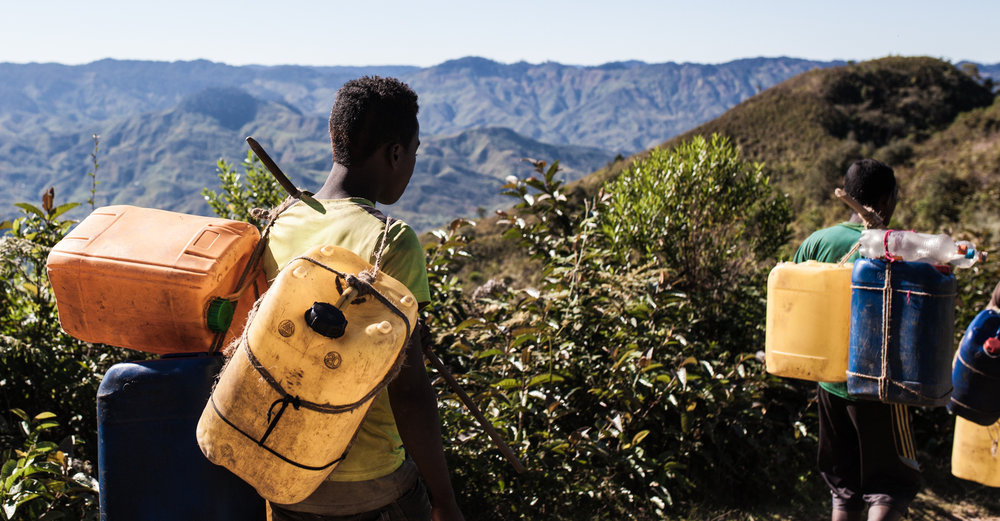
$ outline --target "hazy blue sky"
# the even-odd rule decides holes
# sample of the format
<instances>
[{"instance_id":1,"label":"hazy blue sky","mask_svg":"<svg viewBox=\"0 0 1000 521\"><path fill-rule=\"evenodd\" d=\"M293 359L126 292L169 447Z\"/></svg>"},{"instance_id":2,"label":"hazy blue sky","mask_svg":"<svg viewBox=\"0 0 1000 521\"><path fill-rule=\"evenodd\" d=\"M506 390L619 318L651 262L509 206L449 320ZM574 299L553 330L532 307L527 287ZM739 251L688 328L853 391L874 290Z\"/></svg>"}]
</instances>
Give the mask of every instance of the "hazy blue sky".
<instances>
[{"instance_id":1,"label":"hazy blue sky","mask_svg":"<svg viewBox=\"0 0 1000 521\"><path fill-rule=\"evenodd\" d=\"M452 58L474 55L509 63L523 60L534 63L546 61L585 65L627 60L719 63L745 57L768 56L861 60L889 55L925 55L953 60L1000 63L1000 0L979 0L946 2L918 0L759 1L509 0L488 2L437 0L276 1L146 0L0 0L0 62L52 62L79 64L105 58L175 61L201 58L232 64L376 65L395 64L430 66Z\"/></svg>"}]
</instances>

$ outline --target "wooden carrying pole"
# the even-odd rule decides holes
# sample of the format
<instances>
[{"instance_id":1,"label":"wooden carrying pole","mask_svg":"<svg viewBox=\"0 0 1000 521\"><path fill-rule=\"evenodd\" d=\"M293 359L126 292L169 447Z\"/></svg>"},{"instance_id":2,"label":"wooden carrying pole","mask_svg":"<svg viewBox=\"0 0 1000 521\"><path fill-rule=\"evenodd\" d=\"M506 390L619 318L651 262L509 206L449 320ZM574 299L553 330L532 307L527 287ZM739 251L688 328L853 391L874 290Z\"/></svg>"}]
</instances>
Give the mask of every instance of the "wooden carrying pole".
<instances>
[{"instance_id":1,"label":"wooden carrying pole","mask_svg":"<svg viewBox=\"0 0 1000 521\"><path fill-rule=\"evenodd\" d=\"M861 204L844 190L840 188L835 188L834 195L843 201L849 207L860 215L865 224L866 229L876 229L883 227L883 221L881 217L870 208ZM838 264L843 265L853 254L859 250L861 244L860 239L850 251L841 258Z\"/></svg>"},{"instance_id":2,"label":"wooden carrying pole","mask_svg":"<svg viewBox=\"0 0 1000 521\"><path fill-rule=\"evenodd\" d=\"M481 412L466 392L460 386L441 361L431 350L430 345L424 343L424 353L427 358L458 396L462 402L479 422L504 456L512 465L518 473L524 473L526 469L514 453L505 443L492 425Z\"/></svg>"},{"instance_id":3,"label":"wooden carrying pole","mask_svg":"<svg viewBox=\"0 0 1000 521\"><path fill-rule=\"evenodd\" d=\"M884 225L882 218L870 208L862 205L844 190L840 188L836 188L834 194L852 209L859 214L866 224L866 228L880 228Z\"/></svg>"}]
</instances>

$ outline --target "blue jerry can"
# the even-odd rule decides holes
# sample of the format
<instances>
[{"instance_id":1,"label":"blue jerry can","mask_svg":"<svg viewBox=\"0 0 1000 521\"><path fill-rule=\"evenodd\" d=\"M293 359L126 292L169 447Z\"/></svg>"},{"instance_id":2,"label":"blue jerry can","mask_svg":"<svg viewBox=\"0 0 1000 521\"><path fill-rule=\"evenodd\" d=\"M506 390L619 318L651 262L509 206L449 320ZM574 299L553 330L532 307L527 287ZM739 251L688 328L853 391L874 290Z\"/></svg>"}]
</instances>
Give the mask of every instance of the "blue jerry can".
<instances>
[{"instance_id":1,"label":"blue jerry can","mask_svg":"<svg viewBox=\"0 0 1000 521\"><path fill-rule=\"evenodd\" d=\"M941 406L947 403L952 390L951 371L953 348L954 313L957 284L953 274L944 272L927 263L913 262L890 262L880 259L863 259L856 260L852 276L851 317L847 386L849 395L892 403L921 406Z\"/></svg>"},{"instance_id":2,"label":"blue jerry can","mask_svg":"<svg viewBox=\"0 0 1000 521\"><path fill-rule=\"evenodd\" d=\"M969 325L956 354L952 373L953 393L947 407L949 411L979 425L989 426L1000 420L1000 340L996 340L1000 333L1000 313L988 309L980 312Z\"/></svg>"},{"instance_id":3,"label":"blue jerry can","mask_svg":"<svg viewBox=\"0 0 1000 521\"><path fill-rule=\"evenodd\" d=\"M224 360L221 355L167 355L160 359L116 364L108 371L98 390L98 448L100 511L102 521L185 521L199 519L218 521L231 520L265 520L265 504L254 489L223 467L212 464L204 457L196 442L196 426Z\"/></svg>"}]
</instances>

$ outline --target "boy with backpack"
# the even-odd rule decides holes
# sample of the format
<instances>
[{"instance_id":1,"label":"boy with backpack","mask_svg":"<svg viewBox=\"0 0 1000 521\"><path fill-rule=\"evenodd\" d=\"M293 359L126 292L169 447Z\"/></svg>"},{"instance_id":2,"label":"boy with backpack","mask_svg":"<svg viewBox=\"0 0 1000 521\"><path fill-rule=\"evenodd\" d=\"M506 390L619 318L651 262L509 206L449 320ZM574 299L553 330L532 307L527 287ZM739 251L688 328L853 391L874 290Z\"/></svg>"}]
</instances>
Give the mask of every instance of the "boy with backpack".
<instances>
[{"instance_id":1,"label":"boy with backpack","mask_svg":"<svg viewBox=\"0 0 1000 521\"><path fill-rule=\"evenodd\" d=\"M366 77L347 82L338 92L329 120L334 163L326 182L314 196L326 212L321 213L300 201L283 211L273 225L263 267L271 280L286 263L310 247L329 244L347 248L373 264L379 254L381 271L406 285L421 306L430 300L424 253L415 232L402 221L391 220L374 208L376 203L393 204L401 197L412 175L418 148L417 96L408 86L393 78ZM423 365L421 329L419 325L406 348L406 359L397 377L377 396L348 453L323 484L308 499L293 505L271 505L274 521L419 520L465 520L455 500L444 456L436 398Z\"/></svg>"}]
</instances>

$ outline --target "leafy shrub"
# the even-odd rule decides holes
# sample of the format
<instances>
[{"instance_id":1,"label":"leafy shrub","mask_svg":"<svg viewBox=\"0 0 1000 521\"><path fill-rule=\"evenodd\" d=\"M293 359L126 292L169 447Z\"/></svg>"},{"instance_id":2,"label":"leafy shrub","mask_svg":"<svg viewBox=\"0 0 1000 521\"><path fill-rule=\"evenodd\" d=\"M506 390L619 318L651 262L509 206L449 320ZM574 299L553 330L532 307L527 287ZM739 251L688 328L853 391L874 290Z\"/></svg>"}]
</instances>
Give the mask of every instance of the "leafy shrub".
<instances>
[{"instance_id":1,"label":"leafy shrub","mask_svg":"<svg viewBox=\"0 0 1000 521\"><path fill-rule=\"evenodd\" d=\"M466 256L460 223L439 232L428 250L433 296L429 316L446 361L531 470L517 476L455 402L447 399L442 416L451 439L450 461L465 508L491 519L595 519L616 518L659 519L707 501L719 505L760 505L760 498L810 494L814 439L806 412L808 392L765 374L755 354L761 342L763 302L758 283L766 273L767 257L782 243L789 217L786 204L769 189L760 167L738 163L735 150L721 139L693 141L671 151L658 151L601 194L579 206L568 205L562 184L554 178L559 164L536 163L537 177L510 180L504 190L520 202L506 217L508 239L516 240L542 265L538 288L493 279L471 295L463 294L449 270L449 259ZM709 335L701 325L724 317L733 323L726 341ZM727 309L732 292L748 300ZM701 263L713 263L717 272L703 269Z\"/></svg>"},{"instance_id":2,"label":"leafy shrub","mask_svg":"<svg viewBox=\"0 0 1000 521\"><path fill-rule=\"evenodd\" d=\"M23 438L22 449L4 450L2 458L3 464L0 474L0 520L27 519L54 520L59 519L85 520L98 518L98 483L90 464L73 457L71 448L76 444L76 438L71 436L64 441L63 447L53 442L41 440L42 434L58 426L53 413L42 413L32 418L18 408L11 412L20 419L19 425Z\"/></svg>"},{"instance_id":3,"label":"leafy shrub","mask_svg":"<svg viewBox=\"0 0 1000 521\"><path fill-rule=\"evenodd\" d=\"M270 209L280 204L286 195L252 151L248 151L241 164L244 173L239 173L230 162L220 158L217 163L217 173L220 183L220 193L204 188L202 193L213 212L220 217L248 222L261 228L266 224L251 212L256 208Z\"/></svg>"},{"instance_id":4,"label":"leafy shrub","mask_svg":"<svg viewBox=\"0 0 1000 521\"><path fill-rule=\"evenodd\" d=\"M101 377L110 366L130 356L122 349L94 345L79 341L66 334L59 325L55 301L45 267L49 251L67 232L76 221L62 219L63 215L79 203L55 204L52 189L45 194L41 208L27 203L17 204L23 216L0 225L4 233L0 240L0 367L3 410L15 409L52 411L66 423L53 429L59 437L76 436L85 442L81 450L86 458L96 458L96 396Z\"/></svg>"},{"instance_id":5,"label":"leafy shrub","mask_svg":"<svg viewBox=\"0 0 1000 521\"><path fill-rule=\"evenodd\" d=\"M625 263L634 258L657 263L663 271L662 277L694 299L706 328L704 337L727 341L720 333L737 327L736 338L743 336L746 328L758 329L760 289L776 252L788 239L788 226L791 216L787 201L772 189L761 165L744 163L739 156L739 150L722 137L714 135L707 139L697 136L671 150L656 149L608 185L609 200L598 221L603 235L609 239L618 263ZM747 324L732 321L745 316L755 320Z\"/></svg>"}]
</instances>

